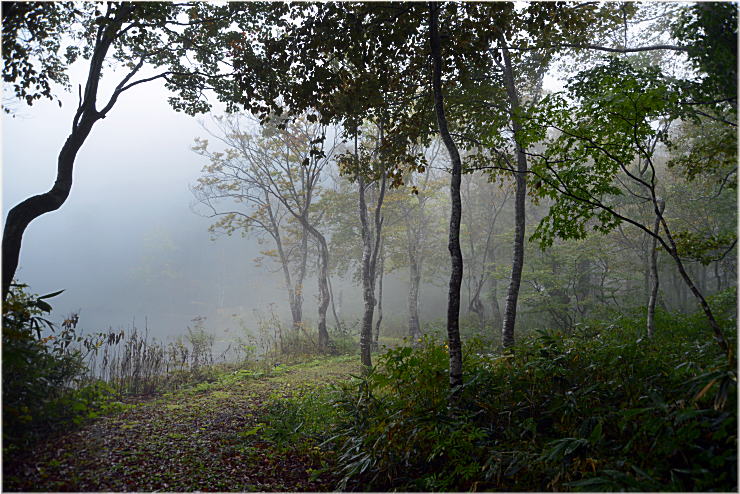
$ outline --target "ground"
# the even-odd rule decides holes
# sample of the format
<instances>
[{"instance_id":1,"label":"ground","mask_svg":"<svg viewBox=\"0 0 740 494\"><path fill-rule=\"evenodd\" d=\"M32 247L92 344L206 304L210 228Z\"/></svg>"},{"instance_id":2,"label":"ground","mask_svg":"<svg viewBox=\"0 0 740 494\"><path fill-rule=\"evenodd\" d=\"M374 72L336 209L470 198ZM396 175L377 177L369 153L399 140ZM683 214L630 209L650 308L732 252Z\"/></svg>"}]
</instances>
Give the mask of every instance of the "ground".
<instances>
[{"instance_id":1,"label":"ground","mask_svg":"<svg viewBox=\"0 0 740 494\"><path fill-rule=\"evenodd\" d=\"M282 366L268 375L245 371L228 372L216 382L201 384L133 405L125 410L65 433L59 433L42 441L20 458L4 458L3 490L10 491L331 491L335 481L330 472L322 472L322 455L318 450L304 447L287 448L278 446L261 436L274 399L345 378L359 369L359 358L354 356L324 359L287 367Z\"/></svg>"}]
</instances>

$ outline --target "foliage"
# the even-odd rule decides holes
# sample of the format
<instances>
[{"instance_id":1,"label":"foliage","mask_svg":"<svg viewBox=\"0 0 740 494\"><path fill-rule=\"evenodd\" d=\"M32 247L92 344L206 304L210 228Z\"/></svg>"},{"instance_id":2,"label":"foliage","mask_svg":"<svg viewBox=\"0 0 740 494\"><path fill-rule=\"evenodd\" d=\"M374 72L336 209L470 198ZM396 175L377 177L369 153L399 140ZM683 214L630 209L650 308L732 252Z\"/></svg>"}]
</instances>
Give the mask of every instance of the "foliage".
<instances>
[{"instance_id":1,"label":"foliage","mask_svg":"<svg viewBox=\"0 0 740 494\"><path fill-rule=\"evenodd\" d=\"M659 311L657 339L649 341L640 338L644 323L643 317L580 326L572 335L545 330L520 342L509 354L485 354L475 342L467 343L465 369L467 379L458 409L447 408L447 354L445 346L427 338L419 348L399 348L386 353L373 373L346 388L339 403L342 419L332 443L339 448L338 459L343 473L342 489L463 490L730 490L736 487L736 369L729 369L713 344L704 339L701 316L680 316Z\"/></svg>"},{"instance_id":2,"label":"foliage","mask_svg":"<svg viewBox=\"0 0 740 494\"><path fill-rule=\"evenodd\" d=\"M737 102L737 6L729 2L709 2L707 3L696 3L683 11L672 27L673 34L677 39L681 39L687 47L690 61L699 74L699 79L689 86L689 90L698 101L709 101L716 100ZM736 108L730 111L736 112Z\"/></svg>"},{"instance_id":3,"label":"foliage","mask_svg":"<svg viewBox=\"0 0 740 494\"><path fill-rule=\"evenodd\" d=\"M4 82L12 84L14 95L30 104L43 97L53 99L53 84L61 84L64 89L70 90L68 71L70 65L81 58L100 68L103 61L124 67L129 75L120 81L110 102L111 107L120 93L141 83L160 78L177 95L169 98L173 108L193 114L208 111L212 105L204 96L204 89L219 89L221 93L228 92L228 83L224 80L223 67L219 64L237 36L231 23L251 20L257 9L248 7L160 2L107 4L87 4L68 2L16 2L3 9L2 37ZM160 71L155 76L134 78L145 64ZM97 81L88 81L85 97L90 89L97 86Z\"/></svg>"},{"instance_id":4,"label":"foliage","mask_svg":"<svg viewBox=\"0 0 740 494\"><path fill-rule=\"evenodd\" d=\"M619 58L610 58L604 63L576 75L569 84L567 98L562 94L549 95L543 102L538 117L543 127L552 127L557 134L548 139L545 152L533 161L532 169L544 186L535 188L538 197L550 197L554 202L547 216L542 220L533 236L544 246L550 246L555 237L567 239L584 239L589 227L598 232L607 232L615 228L621 221L613 209L614 198L624 194L616 181L618 174L622 172L640 185L654 186L654 177L638 178L628 169L634 161L641 160L650 165L653 175L652 159L656 148L648 144L655 139L666 142L668 135L662 125L655 126L654 122L675 116L678 94L657 68L641 68ZM577 105L569 104L569 98L578 101Z\"/></svg>"}]
</instances>

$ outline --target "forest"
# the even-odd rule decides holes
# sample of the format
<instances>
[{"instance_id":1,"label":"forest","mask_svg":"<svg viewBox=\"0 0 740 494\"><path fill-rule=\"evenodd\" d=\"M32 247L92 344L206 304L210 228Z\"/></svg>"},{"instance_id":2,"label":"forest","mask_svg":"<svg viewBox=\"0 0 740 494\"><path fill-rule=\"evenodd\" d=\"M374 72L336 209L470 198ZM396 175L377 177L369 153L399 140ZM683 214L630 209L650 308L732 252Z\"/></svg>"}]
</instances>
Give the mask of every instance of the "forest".
<instances>
[{"instance_id":1,"label":"forest","mask_svg":"<svg viewBox=\"0 0 740 494\"><path fill-rule=\"evenodd\" d=\"M2 243L2 488L6 491L429 491L737 491L737 4L730 2L2 2L4 224ZM144 220L177 203L167 228L197 227L194 236L163 236L146 252ZM120 230L114 254L96 227ZM48 143L54 155L44 169L34 164ZM184 127L158 122L159 104ZM188 194L156 192L157 179ZM59 139L43 125L61 118ZM39 178L47 193L25 193ZM135 320L126 328L113 313ZM185 140L168 147L169 134Z\"/></svg>"}]
</instances>

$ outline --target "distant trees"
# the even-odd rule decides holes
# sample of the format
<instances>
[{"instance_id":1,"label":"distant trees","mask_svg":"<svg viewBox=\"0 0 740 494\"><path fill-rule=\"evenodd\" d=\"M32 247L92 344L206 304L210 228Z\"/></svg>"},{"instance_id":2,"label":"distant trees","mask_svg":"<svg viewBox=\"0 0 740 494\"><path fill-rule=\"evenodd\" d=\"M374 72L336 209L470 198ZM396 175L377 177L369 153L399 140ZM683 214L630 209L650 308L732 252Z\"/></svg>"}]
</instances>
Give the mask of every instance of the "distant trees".
<instances>
[{"instance_id":1,"label":"distant trees","mask_svg":"<svg viewBox=\"0 0 740 494\"><path fill-rule=\"evenodd\" d=\"M498 258L498 252L502 246L496 234L501 231L501 221L502 215L511 195L511 188L505 185L489 181L490 177L483 174L470 174L463 177L462 193L464 208L462 220L463 232L463 251L468 263L464 278L468 294L468 311L477 315L481 329L487 328L489 320L494 331L502 329L503 319L497 297L497 280L494 273L499 266L503 267ZM483 300L490 284L490 320Z\"/></svg>"}]
</instances>

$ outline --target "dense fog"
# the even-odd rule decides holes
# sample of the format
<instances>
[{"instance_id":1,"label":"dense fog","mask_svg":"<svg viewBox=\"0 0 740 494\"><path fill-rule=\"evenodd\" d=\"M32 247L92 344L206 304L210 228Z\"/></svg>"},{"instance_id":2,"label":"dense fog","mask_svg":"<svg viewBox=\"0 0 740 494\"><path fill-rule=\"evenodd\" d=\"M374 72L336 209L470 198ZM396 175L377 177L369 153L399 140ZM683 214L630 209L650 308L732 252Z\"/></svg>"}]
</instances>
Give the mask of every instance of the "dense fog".
<instances>
[{"instance_id":1,"label":"dense fog","mask_svg":"<svg viewBox=\"0 0 740 494\"><path fill-rule=\"evenodd\" d=\"M205 328L219 335L218 342L254 329L261 317L267 317L272 309L284 319L289 315L283 283L273 262L255 263L262 248L253 236L210 235L207 228L214 221L201 215L190 190L207 160L190 150L195 138L206 136L207 115L196 118L172 111L166 100L167 90L154 84L130 92L107 120L97 127L79 154L73 190L64 207L33 222L25 235L17 279L42 295L63 289L64 293L50 300L54 309L52 320L58 322L72 313L80 314L80 328L89 333L111 329L147 328L150 336L162 339L182 334L196 316L206 317ZM59 147L68 134L70 108L75 105L75 95L60 91L63 107L43 100L30 107L10 104L15 113L3 116L3 208L4 212L27 197L47 190L53 180ZM351 280L333 279L337 308L350 327L356 328L362 305L360 288ZM386 282L386 317L401 325L405 319L406 289L403 274L390 275ZM445 287L430 285L424 288L424 307L426 321L444 317ZM316 278L306 280L306 321L315 321Z\"/></svg>"}]
</instances>

